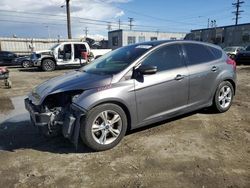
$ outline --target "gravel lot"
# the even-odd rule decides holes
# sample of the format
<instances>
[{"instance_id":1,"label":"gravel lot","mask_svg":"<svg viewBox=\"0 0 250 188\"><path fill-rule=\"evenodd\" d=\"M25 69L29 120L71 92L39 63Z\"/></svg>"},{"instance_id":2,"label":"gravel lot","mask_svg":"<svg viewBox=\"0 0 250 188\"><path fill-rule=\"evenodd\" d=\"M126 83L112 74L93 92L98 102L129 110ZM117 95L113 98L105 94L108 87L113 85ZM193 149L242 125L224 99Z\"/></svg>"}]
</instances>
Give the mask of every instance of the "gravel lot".
<instances>
[{"instance_id":1,"label":"gravel lot","mask_svg":"<svg viewBox=\"0 0 250 188\"><path fill-rule=\"evenodd\" d=\"M1 80L0 87L0 187L109 187L168 187L172 188L179 187L212 188L217 187L224 188L250 188L250 67L242 66L237 68L238 74L238 88L233 105L227 113L221 114L214 114L204 110L200 111L146 127L129 133L118 146L111 150L97 153L92 152L83 146L76 152L72 144L63 138L47 139L39 135L36 129L30 126L28 116L23 107L23 96L29 92L36 85L50 78L71 70L59 70L49 73L37 71L33 69L25 69L11 68L11 79L13 83L13 89L4 89Z\"/></svg>"}]
</instances>

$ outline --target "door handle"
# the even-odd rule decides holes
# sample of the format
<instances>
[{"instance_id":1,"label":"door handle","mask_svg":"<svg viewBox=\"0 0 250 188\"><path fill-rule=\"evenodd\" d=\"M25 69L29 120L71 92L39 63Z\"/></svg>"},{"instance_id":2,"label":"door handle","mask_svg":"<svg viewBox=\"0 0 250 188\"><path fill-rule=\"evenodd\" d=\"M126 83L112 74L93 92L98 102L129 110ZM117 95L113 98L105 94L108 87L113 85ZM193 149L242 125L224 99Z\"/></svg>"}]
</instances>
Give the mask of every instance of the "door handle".
<instances>
[{"instance_id":1,"label":"door handle","mask_svg":"<svg viewBox=\"0 0 250 188\"><path fill-rule=\"evenodd\" d=\"M216 72L218 68L215 66L213 66L211 70L211 71Z\"/></svg>"},{"instance_id":2,"label":"door handle","mask_svg":"<svg viewBox=\"0 0 250 188\"><path fill-rule=\"evenodd\" d=\"M179 74L175 77L175 80L180 80L184 79L184 76Z\"/></svg>"}]
</instances>

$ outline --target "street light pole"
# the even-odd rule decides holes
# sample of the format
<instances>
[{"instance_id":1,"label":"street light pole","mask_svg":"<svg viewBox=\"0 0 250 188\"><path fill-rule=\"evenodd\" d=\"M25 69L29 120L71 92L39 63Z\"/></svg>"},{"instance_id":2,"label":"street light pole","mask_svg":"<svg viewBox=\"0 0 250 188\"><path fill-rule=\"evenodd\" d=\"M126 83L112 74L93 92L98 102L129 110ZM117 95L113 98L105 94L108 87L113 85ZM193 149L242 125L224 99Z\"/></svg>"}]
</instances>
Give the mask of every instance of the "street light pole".
<instances>
[{"instance_id":1,"label":"street light pole","mask_svg":"<svg viewBox=\"0 0 250 188\"><path fill-rule=\"evenodd\" d=\"M71 30L71 25L70 10L70 3L69 5L70 0L66 0L66 5L67 19L67 25L68 35L68 39L72 39Z\"/></svg>"}]
</instances>

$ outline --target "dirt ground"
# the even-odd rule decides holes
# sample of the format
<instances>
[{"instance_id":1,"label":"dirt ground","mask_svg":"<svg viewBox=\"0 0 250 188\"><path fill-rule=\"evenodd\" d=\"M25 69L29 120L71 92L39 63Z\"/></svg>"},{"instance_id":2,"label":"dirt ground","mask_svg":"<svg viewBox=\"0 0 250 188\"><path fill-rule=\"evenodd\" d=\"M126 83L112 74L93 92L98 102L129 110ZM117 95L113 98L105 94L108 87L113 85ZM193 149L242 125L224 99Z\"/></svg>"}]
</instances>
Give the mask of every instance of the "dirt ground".
<instances>
[{"instance_id":1,"label":"dirt ground","mask_svg":"<svg viewBox=\"0 0 250 188\"><path fill-rule=\"evenodd\" d=\"M230 110L223 114L214 114L203 110L167 121L152 125L129 133L118 146L111 150L103 152L93 152L83 146L76 152L72 144L63 138L47 139L39 135L36 129L30 126L29 121L18 116L16 121L9 121L0 122L0 187L108 187L166 187L173 188L177 187L212 188L250 188L250 67L242 66L238 68L238 85L236 97ZM13 89L4 89L0 84L0 114L8 115L15 107L10 99L17 96L23 96L36 85L47 79L71 70L58 70L50 73L38 72L33 69L23 70L16 68L11 68L11 77L13 84Z\"/></svg>"}]
</instances>

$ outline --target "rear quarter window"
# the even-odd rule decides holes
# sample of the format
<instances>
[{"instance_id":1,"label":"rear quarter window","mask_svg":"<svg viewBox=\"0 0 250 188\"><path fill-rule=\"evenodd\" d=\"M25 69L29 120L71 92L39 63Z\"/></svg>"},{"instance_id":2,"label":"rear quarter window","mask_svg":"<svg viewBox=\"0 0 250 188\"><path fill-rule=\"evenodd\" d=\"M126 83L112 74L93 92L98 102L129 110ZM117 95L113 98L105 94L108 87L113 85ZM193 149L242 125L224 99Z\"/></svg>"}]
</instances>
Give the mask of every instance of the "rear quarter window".
<instances>
[{"instance_id":1,"label":"rear quarter window","mask_svg":"<svg viewBox=\"0 0 250 188\"><path fill-rule=\"evenodd\" d=\"M207 48L207 46L200 44L183 44L186 54L186 55L188 59L188 63L189 65L193 65L197 64L204 63L215 60L214 54Z\"/></svg>"},{"instance_id":2,"label":"rear quarter window","mask_svg":"<svg viewBox=\"0 0 250 188\"><path fill-rule=\"evenodd\" d=\"M212 47L206 47L213 53L215 60L216 60L221 58L222 56L222 51L216 48Z\"/></svg>"}]
</instances>

